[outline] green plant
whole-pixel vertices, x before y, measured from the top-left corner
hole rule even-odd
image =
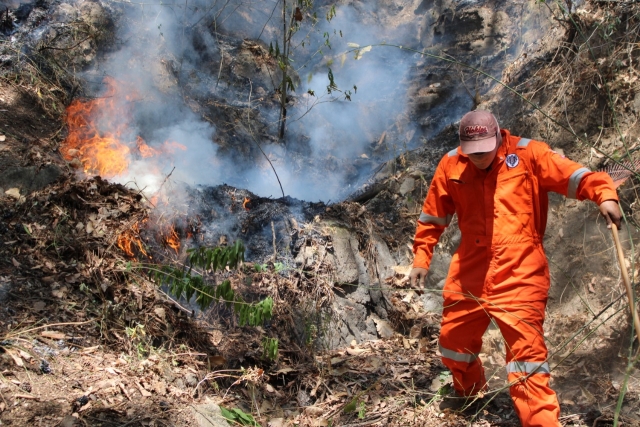
[[[145,337],[146,335],[145,328],[144,330],[144,325],[138,324],[136,324],[136,326],[132,328],[130,327],[126,327],[125,330],[126,335],[132,340]]]
[[[263,356],[268,358],[270,360],[275,360],[278,356],[278,350],[279,342],[277,338],[271,338],[265,337],[262,342],[263,350]]]
[[[220,407],[222,416],[230,422],[239,424],[245,426],[252,426],[259,427],[259,425],[251,414],[247,414],[240,409],[236,408],[229,410],[221,406]]]
[[[254,268],[255,272],[259,273],[266,272],[267,270],[267,265],[265,264],[254,264]]]
[[[274,269],[276,273],[279,273],[285,270],[285,266],[283,263],[277,262],[275,263],[274,264]]]
[[[244,247],[241,241],[236,241],[234,245],[229,247],[206,248],[188,249],[188,267],[178,268],[166,265],[149,270],[155,282],[169,287],[169,292],[178,299],[184,298],[190,300],[195,294],[195,302],[202,311],[207,308],[213,303],[224,303],[227,307],[232,308],[239,317],[240,326],[259,326],[272,317],[273,299],[268,297],[261,301],[251,303],[247,302],[238,294],[233,289],[228,279],[216,286],[207,283],[201,273],[194,269],[198,268],[213,272],[228,268],[235,269],[244,259]]]
[[[364,419],[366,415],[366,406],[364,401],[360,401],[358,409],[358,418],[360,419]]]
[[[306,335],[305,344],[308,348],[309,347],[313,346],[314,343],[317,338],[318,334],[318,329],[316,325],[311,323],[306,325]]]
[[[146,333],[144,325],[140,324],[137,324],[133,327],[126,327],[125,332],[127,336],[131,341],[136,351],[138,359],[142,359],[148,354],[148,350],[145,344],[146,338]]]

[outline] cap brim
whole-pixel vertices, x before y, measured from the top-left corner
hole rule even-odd
[[[460,141],[461,150],[463,154],[468,154],[489,152],[493,150],[496,146],[497,142],[497,137],[494,135],[489,138],[480,140]]]

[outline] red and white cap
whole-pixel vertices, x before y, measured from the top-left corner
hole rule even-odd
[[[496,119],[491,112],[483,110],[476,110],[468,113],[463,116],[460,122],[459,135],[461,150],[463,154],[479,153],[492,151],[496,146],[500,130]]]

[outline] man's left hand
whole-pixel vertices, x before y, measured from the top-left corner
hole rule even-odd
[[[615,224],[619,231],[621,227],[621,220],[622,216],[618,202],[614,200],[606,200],[600,204],[599,209],[602,216],[606,219],[608,228],[611,228],[611,223]]]

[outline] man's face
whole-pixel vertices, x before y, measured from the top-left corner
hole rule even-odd
[[[492,163],[497,153],[498,147],[497,143],[492,151],[486,152],[475,153],[471,153],[467,155],[472,163],[478,168],[482,170],[487,169]]]

